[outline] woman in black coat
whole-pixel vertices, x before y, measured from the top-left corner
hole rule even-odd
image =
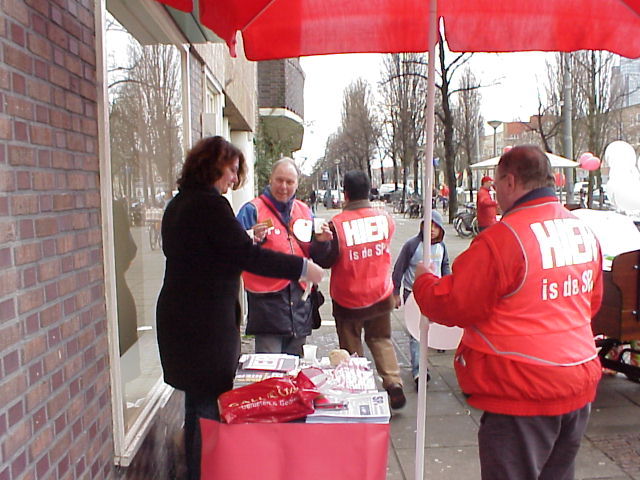
[[[168,204],[162,220],[162,243],[166,261],[164,283],[158,299],[156,317],[159,350],[165,382],[185,392],[185,445],[190,479],[200,479],[200,437],[198,425],[198,417],[218,419],[217,399],[220,394],[231,389],[240,352],[240,314],[239,299],[240,273],[244,270],[261,275],[297,280],[303,277],[317,284],[322,277],[322,269],[304,258],[279,253],[256,246],[237,220],[229,203],[223,195],[230,188],[237,189],[244,179],[246,170],[244,157],[238,149],[221,137],[209,137],[199,141],[188,154],[178,181],[179,192]]]

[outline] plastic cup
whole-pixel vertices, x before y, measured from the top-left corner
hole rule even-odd
[[[308,362],[315,363],[317,359],[316,357],[317,355],[317,345],[310,345],[306,344],[304,345],[303,346],[303,356],[304,360]]]

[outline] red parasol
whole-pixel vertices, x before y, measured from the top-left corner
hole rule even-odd
[[[245,56],[252,61],[325,54],[374,52],[385,53],[429,51],[426,118],[426,159],[433,158],[433,140],[435,85],[434,57],[439,19],[443,21],[445,36],[450,50],[461,52],[489,52],[606,50],[628,57],[640,57],[640,0],[439,0],[331,0],[199,0],[200,21],[227,42],[234,56],[238,30],[242,33]],[[424,478],[424,452],[426,409],[426,368],[420,368],[416,446],[415,479]],[[424,172],[424,218],[431,217],[432,164],[426,160]],[[184,11],[192,11],[192,0],[156,0]],[[427,366],[426,342],[421,342],[420,365]],[[421,321],[420,338],[426,339],[428,335],[428,321]],[[430,238],[430,222],[425,222],[424,238]],[[429,249],[424,249],[425,265],[429,262]]]
[[[262,60],[332,53],[427,51],[428,0],[373,0],[365,1],[323,0],[199,0],[201,22],[226,41],[234,52],[237,32],[242,32],[246,57],[252,60]],[[437,7],[437,17],[443,19],[446,38],[451,51],[509,52],[537,50],[548,51],[570,51],[583,49],[608,50],[629,57],[640,56],[640,0],[503,0],[442,0]],[[192,0],[158,0],[177,9],[189,11],[193,8]]]

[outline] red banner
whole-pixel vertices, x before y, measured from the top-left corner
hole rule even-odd
[[[202,447],[201,480],[231,479],[236,480],[280,480],[284,478],[362,480],[385,480],[389,439],[389,424],[307,424],[297,423],[243,424],[229,425],[201,418]]]

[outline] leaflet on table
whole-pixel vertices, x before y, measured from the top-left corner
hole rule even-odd
[[[334,403],[335,408],[317,408],[313,414],[307,415],[306,419],[306,423],[388,423],[390,419],[390,411],[386,392],[371,392],[346,395]]]
[[[271,371],[249,370],[239,369],[236,373],[234,380],[234,388],[237,388],[249,384],[275,377],[282,377],[286,375],[286,372]]]
[[[245,354],[239,359],[243,370],[263,370],[284,372],[288,372],[298,367],[299,361],[299,357],[294,355],[282,354]]]
[[[367,360],[360,358],[352,358],[341,363],[333,369],[326,370],[327,379],[325,389],[337,390],[354,393],[359,392],[376,391],[374,373],[371,369]]]

